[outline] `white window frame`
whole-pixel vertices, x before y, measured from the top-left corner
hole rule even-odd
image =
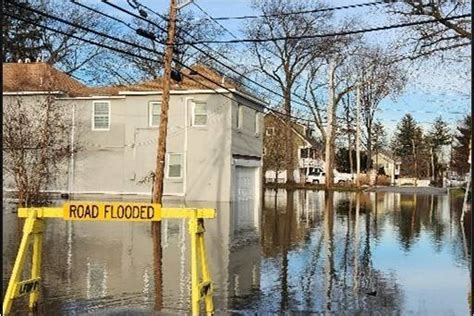
[[[275,127],[267,127],[265,133],[266,131],[266,136],[271,136],[275,135]],[[271,133],[268,132],[271,131]]]
[[[243,116],[244,118],[243,111],[243,105],[239,104],[238,104],[237,111],[237,129],[241,130],[243,126]]]
[[[92,102],[92,130],[95,131],[108,131],[110,130],[111,122],[111,102],[107,100],[97,100]],[[96,118],[95,111],[95,105],[98,103],[107,103],[108,105],[108,127],[106,128],[96,128],[95,125],[95,116]]]
[[[181,179],[183,178],[184,160],[184,155],[183,153],[171,152],[170,153],[166,153],[166,178],[169,179]],[[181,157],[181,161],[180,176],[178,177],[171,177],[169,176],[170,168],[170,162],[169,164],[170,159],[170,155],[180,155]]]
[[[206,102],[198,101],[193,101],[192,104],[192,126],[195,127],[207,127],[208,117],[208,105]],[[206,108],[206,124],[202,125],[199,125],[195,124],[195,112],[196,104],[204,104]],[[202,115],[204,114],[200,114],[198,115]]]
[[[154,128],[159,127],[160,123],[157,124],[159,125],[154,125],[152,124],[153,120],[153,107],[155,104],[159,104],[160,106],[160,121],[161,119],[161,110],[162,102],[160,101],[150,101],[148,104],[148,126]]]
[[[262,156],[265,156],[266,154],[266,149],[265,145],[262,149]]]
[[[254,124],[255,134],[256,135],[258,136],[260,133],[260,121],[259,123],[260,116],[258,111],[255,111],[255,120]]]

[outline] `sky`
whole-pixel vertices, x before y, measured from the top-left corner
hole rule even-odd
[[[429,61],[423,63],[419,69],[408,69],[409,73],[405,89],[401,95],[395,99],[388,97],[381,102],[377,116],[384,124],[390,137],[393,132],[397,123],[404,114],[410,112],[426,131],[436,117],[441,115],[443,119],[447,121],[453,130],[465,114],[469,113],[471,108],[471,84],[461,74],[471,70],[462,68],[471,66],[469,61],[463,65],[454,66],[452,62]],[[249,15],[257,13],[251,7],[252,0],[193,0],[212,17]],[[397,23],[382,11],[375,8],[357,8],[337,11],[336,19],[342,19],[346,17],[354,17],[359,20],[360,27],[366,28]],[[365,34],[365,39],[370,43],[384,44],[395,38],[403,29],[371,33]],[[229,30],[239,38],[246,37],[242,32],[244,26],[241,20],[219,21]],[[168,10],[169,0],[141,0],[140,2],[159,12],[164,13]],[[338,0],[334,1],[322,1],[331,6],[336,6],[369,2],[362,0]],[[204,16],[195,4],[191,3],[180,10],[193,12],[199,16]],[[122,14],[105,5],[100,7],[117,16]],[[117,4],[130,9],[126,0],[115,0]],[[230,34],[224,32],[221,39],[232,39]],[[90,0],[91,3],[98,3]]]

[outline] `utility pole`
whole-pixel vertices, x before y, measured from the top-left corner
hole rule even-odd
[[[412,138],[412,145],[413,155],[414,163],[415,181],[415,186],[417,186],[418,175],[417,168],[417,163],[416,150],[414,138]]]
[[[356,99],[356,184],[358,188],[360,185],[360,115],[361,99],[360,82],[357,86]]]
[[[176,19],[177,11],[176,0],[170,0],[170,4],[168,26],[168,31],[164,57],[164,64],[163,87],[160,122],[157,151],[155,174],[153,187],[152,202],[162,204],[163,186],[164,170],[166,150],[166,143],[168,124],[168,114],[170,95],[171,65],[173,58],[173,53],[176,28]],[[155,289],[155,310],[161,310],[162,306],[162,270],[161,225],[161,221],[153,221],[152,226],[153,250],[154,261]]]
[[[334,81],[335,65],[333,61],[331,61],[329,67],[329,89],[328,106],[327,113],[328,117],[327,126],[326,138],[325,151],[325,185],[326,189],[332,188],[334,178],[333,171],[333,163],[334,157],[332,153],[334,149],[333,147],[334,135],[333,137],[334,114],[334,101],[335,103],[334,94],[335,90]]]

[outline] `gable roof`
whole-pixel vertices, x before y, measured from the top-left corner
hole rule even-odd
[[[127,91],[134,92],[154,92],[161,91],[163,86],[163,82],[162,78],[158,78],[131,85],[123,85],[99,87],[91,87],[87,86],[63,72],[46,63],[3,63],[3,92],[51,92],[53,91],[62,92],[72,97],[107,96],[114,96],[126,94]],[[197,64],[187,69],[181,70],[182,76],[182,82],[171,81],[171,90],[189,90],[193,89],[200,90],[218,90],[225,93],[224,87],[249,100],[262,106],[267,104],[241,87],[238,83],[210,68],[201,64]]]
[[[295,134],[310,146],[319,150],[321,149],[321,144],[317,140],[312,137],[309,137],[302,132],[301,129],[303,129],[303,130],[308,127],[293,121],[291,121],[291,129],[294,133]],[[279,116],[281,115],[276,114],[274,111],[270,110],[269,112],[265,114],[265,117],[271,114],[274,118],[275,117],[286,125],[288,125],[288,123]]]
[[[85,85],[66,74],[45,63],[3,63],[3,92],[10,92],[38,91],[59,91],[68,93],[85,89]]]

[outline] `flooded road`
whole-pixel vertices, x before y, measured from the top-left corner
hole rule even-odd
[[[465,315],[469,314],[470,264],[470,218],[466,218],[465,230],[460,225],[462,198],[451,198],[446,195],[421,195],[390,193],[370,193],[297,191],[293,192],[267,190],[263,202],[245,201],[234,203],[186,203],[186,207],[213,207],[217,209],[218,218],[206,221],[206,239],[210,270],[216,291],[214,299],[217,314],[266,314],[280,311],[310,313],[356,314],[370,311],[377,315],[409,314],[420,315]],[[153,314],[156,295],[154,283],[153,250],[149,223],[68,222],[51,218],[47,221],[43,253],[43,279],[39,310],[44,315],[69,314]],[[163,314],[184,314],[190,310],[189,225],[183,220],[164,220],[162,224],[163,273]],[[15,205],[4,201],[3,269],[4,285],[8,280],[21,235],[21,225],[13,212]],[[11,310],[23,314],[26,300],[18,299]]]

